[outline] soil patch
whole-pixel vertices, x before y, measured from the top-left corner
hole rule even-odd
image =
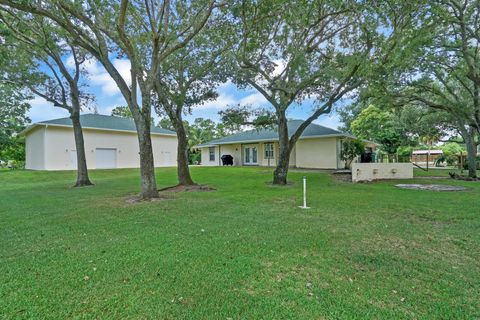
[[[443,185],[431,184],[397,184],[396,187],[404,189],[420,190],[435,191],[445,191],[450,192],[463,191],[468,190],[468,188],[460,186]]]
[[[162,194],[160,194],[159,197],[150,199],[148,200],[143,199],[138,196],[131,196],[129,197],[124,201],[128,204],[134,204],[144,202],[153,202],[167,200],[173,199],[173,197],[168,195]]]
[[[450,172],[449,171],[449,175],[452,179],[466,181],[480,181],[480,178],[474,178],[457,174],[458,173]]]
[[[443,176],[416,176],[418,177],[414,177],[414,179],[427,180],[437,180],[450,179],[449,177]]]
[[[193,185],[189,186],[179,185],[175,185],[177,186],[168,187],[160,189],[159,190],[160,194],[168,193],[187,192],[198,191],[203,192],[214,191],[217,189],[208,186],[206,185]]]
[[[350,170],[338,170],[334,172],[331,175],[335,180],[343,182],[352,182],[352,174]]]

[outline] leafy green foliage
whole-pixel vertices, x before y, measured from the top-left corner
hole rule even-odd
[[[446,143],[439,147],[443,152],[443,155],[437,159],[437,164],[445,162],[445,163],[450,166],[458,164],[459,156],[465,155],[466,153],[466,149],[459,144],[455,142],[448,142],[450,143]]]
[[[16,135],[25,128],[30,121],[26,114],[30,107],[28,101],[31,97],[14,84],[0,81],[0,159],[5,161],[8,160],[25,160],[24,145],[24,138]]]
[[[274,184],[286,184],[286,173],[288,169],[290,154],[300,136],[309,124],[323,114],[329,114],[339,102],[364,84],[365,79],[375,72],[380,73],[385,70],[378,70],[403,36],[403,31],[408,30],[414,22],[414,5],[400,1],[393,1],[386,4],[355,1],[282,1],[264,0],[260,1],[242,1],[234,13],[241,22],[238,32],[241,39],[238,46],[237,54],[238,68],[233,81],[242,87],[252,87],[265,97],[275,112],[279,134],[279,159],[274,176]],[[297,128],[295,132],[288,132],[286,117],[287,110],[296,103],[301,103],[307,100],[312,101],[312,110],[302,125]]]
[[[111,115],[125,118],[129,118],[133,119],[133,116],[131,111],[128,106],[118,106],[114,108],[113,108],[111,112]]]
[[[0,13],[0,22],[3,26],[0,30],[0,36],[4,38],[5,46],[1,49],[9,55],[8,64],[1,68],[8,80],[35,95],[44,99],[53,106],[65,109],[71,113],[78,113],[83,109],[94,110],[94,96],[85,90],[86,82],[81,82],[81,77],[87,74],[84,64],[88,56],[83,50],[72,45],[73,41],[67,36],[63,30],[44,17],[31,15],[17,10],[10,10],[2,9]]]
[[[441,113],[447,127],[456,131],[463,137],[467,145],[468,157],[471,161],[475,161],[476,148],[480,140],[480,100],[478,96],[480,81],[480,35],[478,1],[469,1],[442,0],[419,3],[416,10],[419,14],[415,31],[411,33],[401,50],[394,50],[388,63],[386,72],[379,74],[375,81],[371,81],[370,94],[380,100],[389,102],[384,104],[404,106],[413,105],[429,109],[433,112]],[[470,175],[475,175],[475,171],[471,170]]]
[[[218,112],[220,116],[222,122],[228,130],[232,133],[240,131],[246,126],[252,126],[257,129],[269,127],[273,127],[277,124],[277,119],[275,113],[267,109],[259,108],[254,108],[250,106],[246,105],[245,106],[238,104],[239,105],[228,106],[224,109]]]
[[[223,137],[227,135],[227,132],[223,123],[217,123],[209,119],[200,118],[196,118],[193,123],[189,125],[188,129],[189,135],[188,134],[189,144],[191,147],[207,142],[211,140]]]
[[[342,149],[340,155],[342,161],[345,161],[345,168],[349,168],[351,164],[352,161],[357,157],[361,155],[365,152],[365,144],[362,140],[356,139],[347,139],[342,142]]]
[[[389,154],[395,154],[398,148],[402,143],[402,134],[396,124],[394,116],[390,113],[382,110],[375,106],[371,105],[363,110],[360,114],[357,119],[352,122],[351,127],[352,133],[359,138],[373,141],[381,144],[382,149]]]
[[[197,118],[190,124],[187,120],[183,121],[183,125],[186,130],[188,142],[188,155],[190,164],[196,164],[200,163],[201,155],[194,147],[208,141],[226,136],[227,132],[223,123],[217,123],[209,119]],[[168,118],[161,118],[159,121],[158,126],[165,129],[171,130],[175,129],[170,119]]]

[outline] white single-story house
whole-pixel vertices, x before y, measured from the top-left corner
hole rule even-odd
[[[254,129],[211,141],[197,146],[201,151],[201,165],[208,166],[222,166],[221,156],[230,154],[233,158],[233,166],[276,166],[279,152],[278,137],[278,132],[274,129],[262,129],[258,130]],[[292,150],[290,158],[290,166],[301,168],[330,169],[343,169],[345,165],[340,156],[342,148],[342,142],[346,139],[355,139],[354,136],[329,128],[316,124],[311,123],[305,130],[297,142],[295,148]],[[293,134],[304,120],[291,120],[288,123],[289,134]],[[377,144],[366,142],[367,152],[373,152]]]
[[[87,166],[90,169],[138,168],[140,163],[138,137],[133,120],[119,117],[94,114],[87,114],[79,116],[83,129]],[[76,151],[72,123],[70,118],[61,118],[37,123],[26,128],[22,133],[26,138],[26,169],[39,170],[75,170],[77,165]],[[177,137],[175,132],[157,127],[152,127],[151,132],[155,166],[175,166],[177,159]]]

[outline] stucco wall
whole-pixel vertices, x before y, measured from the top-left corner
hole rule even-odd
[[[295,156],[296,160],[296,166],[300,168],[334,169],[337,169],[337,138],[333,137],[331,138],[311,138],[298,140],[296,144]]]
[[[31,130],[27,136],[25,145],[26,151],[26,159],[25,168],[35,170],[45,170],[45,162],[44,164],[45,156],[44,149],[45,127],[38,127]]]
[[[200,148],[201,154],[201,165],[206,166],[217,166],[219,165],[218,152],[218,147],[214,147],[215,149],[215,159],[212,161],[209,160],[209,147],[203,147],[205,148]]]
[[[154,156],[154,162],[156,167],[175,166],[177,165],[177,147],[178,141],[176,136],[156,135],[152,135],[152,144]],[[136,134],[134,139],[137,139]]]
[[[352,163],[352,182],[365,181],[369,181],[385,179],[413,179],[413,165],[410,163]]]
[[[305,139],[299,140],[290,155],[290,167],[315,168],[320,168],[337,169],[337,138],[317,138],[315,139]],[[274,157],[269,161],[265,156],[265,144],[269,142],[261,142],[249,144],[238,144],[215,146],[215,161],[209,161],[209,147],[201,148],[202,160],[202,165],[207,166],[216,166],[221,165],[218,155],[231,154],[234,158],[234,166],[244,165],[244,147],[257,147],[257,165],[275,167],[278,161],[279,150],[279,146],[278,142],[274,142]]]
[[[200,148],[201,152],[201,164],[205,166],[215,166],[222,165],[222,163],[219,159],[218,155],[222,156],[228,154],[234,156],[234,166],[239,166],[243,165],[244,161],[243,162],[244,153],[243,148],[246,146],[253,147],[257,147],[257,165],[263,166],[267,166],[269,165],[273,167],[276,166],[278,154],[278,143],[274,141],[274,158],[269,160],[265,156],[265,143],[241,144],[235,144],[215,146],[215,160],[210,162],[209,157],[209,147]],[[292,154],[293,162],[294,164],[294,151]]]
[[[266,143],[260,143],[259,146],[259,155],[258,159],[259,165],[264,166],[266,166],[275,167],[277,163],[278,159],[278,142],[273,142],[273,158],[269,159],[265,157],[265,145],[270,143],[268,142],[264,142]]]
[[[95,152],[97,148],[107,148],[116,149],[117,168],[139,168],[139,152],[138,139],[136,133],[132,132],[126,132],[108,131],[89,129],[83,129],[87,164],[88,169],[96,169],[96,162]],[[46,129],[45,142],[45,167],[40,169],[51,170],[75,170],[76,166],[74,161],[76,149],[72,128],[50,126]],[[152,143],[154,155],[154,162],[156,167],[167,166],[175,166],[177,157],[176,154],[177,138],[173,136],[168,136],[152,135]],[[30,140],[31,134],[30,131],[27,135],[27,140]],[[27,153],[31,152],[27,144]],[[40,152],[35,149],[34,153]]]

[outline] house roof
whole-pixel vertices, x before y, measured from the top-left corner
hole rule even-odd
[[[426,154],[434,155],[443,154],[443,151],[441,150],[415,150],[411,153],[414,155],[428,155]]]
[[[80,116],[80,121],[83,129],[97,129],[111,131],[119,131],[136,132],[136,128],[133,119],[113,116],[94,114],[85,114]],[[71,127],[72,123],[71,118],[67,117],[65,118],[61,118],[35,123],[23,130],[20,134],[25,134],[29,131],[38,126],[52,126]],[[173,131],[154,126],[151,126],[151,134],[172,135],[176,135]]]
[[[267,129],[254,129],[210,141],[197,146],[198,148],[219,145],[238,143],[258,142],[278,140],[278,130],[271,128]],[[305,129],[300,138],[331,137],[337,136],[346,137],[354,137],[336,130],[316,124],[312,123]],[[288,123],[288,131],[291,136],[305,120],[290,120]]]

